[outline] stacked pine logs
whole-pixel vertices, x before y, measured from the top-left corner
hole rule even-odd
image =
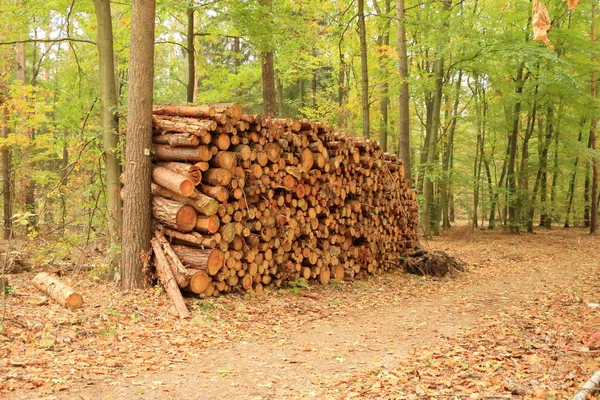
[[[158,230],[153,247],[161,249],[180,288],[208,296],[231,291],[235,288],[259,291],[301,278],[327,284],[330,279],[352,279],[398,267],[398,257],[417,246],[418,212],[415,195],[404,180],[404,167],[395,155],[383,153],[378,144],[366,139],[349,137],[333,132],[329,126],[303,120],[269,119],[244,114],[238,105],[228,103],[196,107],[167,105],[154,107],[154,125],[153,214]]]

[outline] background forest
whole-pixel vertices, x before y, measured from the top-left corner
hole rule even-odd
[[[530,2],[498,0],[452,1],[374,0],[368,1],[262,0],[166,1],[157,4],[154,101],[176,103],[239,102],[247,112],[327,121],[349,135],[369,135],[391,153],[409,148],[412,181],[422,201],[421,219],[426,236],[467,218],[473,226],[505,226],[514,232],[552,224],[590,226],[598,190],[593,191],[592,161],[599,158],[595,148],[597,46],[594,33],[595,1],[586,0],[571,11],[561,0],[551,0],[546,4],[552,21],[549,45],[533,40]],[[2,118],[2,178],[5,236],[12,234],[60,238],[50,242],[52,249],[72,249],[113,235],[120,226],[118,215],[109,219],[111,185],[116,186],[124,136],[109,133],[125,131],[131,14],[131,2],[2,0],[0,16],[0,86]],[[115,51],[108,57],[115,65],[100,62],[99,51]],[[401,132],[410,132],[410,146],[399,146]],[[114,99],[107,95],[107,77]]]

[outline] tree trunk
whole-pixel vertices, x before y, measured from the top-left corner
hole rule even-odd
[[[382,68],[383,73],[381,87],[380,112],[381,116],[379,130],[379,141],[383,151],[388,152],[388,127],[389,91],[389,83],[386,76],[387,70]],[[391,0],[385,0],[385,15],[382,17],[386,18],[381,34],[378,38],[378,45],[385,48],[389,47],[390,39],[390,21],[389,17],[391,9]],[[384,54],[385,49],[381,49],[381,54],[379,57],[379,62],[381,66],[385,66],[386,57]],[[377,1],[372,4],[377,5]],[[381,12],[378,7],[379,15]]]
[[[570,216],[573,204],[574,197],[577,172],[579,160],[579,156],[576,156],[574,163],[573,173],[572,173],[569,186],[567,197],[567,207],[564,225],[564,228],[570,228]],[[585,120],[583,117],[580,123],[581,127],[578,138],[578,142],[582,142],[583,132],[583,128],[585,124]]]
[[[112,21],[110,4],[109,0],[94,0],[98,30],[98,37],[97,41],[99,55],[100,91],[102,119],[104,159],[106,167],[106,189],[107,213],[109,240],[109,250],[111,257],[110,275],[113,275],[119,263],[119,247],[121,243],[122,217],[122,203],[120,195],[121,186],[119,180],[122,170],[117,149],[119,144],[118,127],[118,117],[116,113],[117,105],[117,99],[113,43]]]
[[[406,39],[405,18],[405,0],[396,0],[397,24],[397,32],[398,40],[397,40],[400,82],[399,97],[399,158],[403,161],[405,168],[405,179],[410,183],[412,182],[410,148],[410,116],[409,111],[408,58]]]
[[[263,115],[272,117],[277,116],[275,81],[274,60],[273,51],[262,52],[262,76],[263,98]]]
[[[152,161],[151,157],[152,139],[152,114],[153,92],[155,5],[155,0],[133,0],[130,54],[128,113],[126,152],[126,171],[128,188],[125,192],[123,219],[122,260],[118,281],[122,289],[132,289],[144,286],[143,268],[147,263],[150,251],[151,229],[151,181]]]
[[[187,88],[187,103],[194,103],[195,85],[195,47],[194,24],[194,16],[195,10],[191,7],[187,9],[187,46],[186,46],[188,58],[188,75]]]
[[[596,130],[597,120],[595,117],[591,120],[590,137],[589,141],[593,156],[592,161],[592,176],[591,191],[590,222],[590,234],[597,234],[598,202],[598,191],[599,169],[599,163],[598,156],[596,153],[597,146],[596,145]],[[596,40],[594,22],[595,17],[596,3],[592,3],[591,41],[593,44]],[[596,73],[592,71],[591,78],[591,86],[590,90],[591,96],[595,101],[597,95],[596,90]],[[595,59],[592,55],[592,61]]]
[[[453,113],[448,129],[448,133],[445,152],[443,158],[443,171],[444,175],[440,190],[440,195],[443,218],[442,224],[443,228],[450,228],[449,214],[448,209],[448,198],[449,188],[451,184],[450,165],[450,160],[452,156],[454,135],[456,127],[458,114],[458,107],[460,99],[461,84],[462,78],[462,70],[459,70],[459,72],[456,83],[456,95],[452,111]],[[476,173],[476,179],[479,179],[479,175]]]
[[[362,136],[368,138],[370,134],[369,100],[368,58],[367,51],[366,26],[365,23],[364,0],[358,0],[358,10],[357,14],[358,18],[358,23],[360,47],[361,71],[361,93],[362,115]]]
[[[4,145],[2,148],[2,168],[3,190],[3,227],[4,229],[3,234],[5,239],[9,239],[12,235],[12,190],[11,167],[11,153],[8,146]],[[8,107],[4,104],[0,104],[2,110],[4,123],[2,124],[1,133],[1,138],[6,139],[10,131],[8,127],[9,113]],[[4,96],[6,94],[1,92],[0,96]]]
[[[426,238],[430,238],[432,234],[432,228],[434,233],[437,233],[439,221],[435,220],[434,205],[434,189],[433,182],[431,178],[432,167],[436,160],[436,147],[438,138],[437,135],[440,124],[440,116],[442,99],[444,60],[441,56],[434,62],[435,91],[433,97],[433,101],[431,125],[427,153],[426,167],[427,171],[424,176],[424,183],[423,194],[424,198],[423,209],[421,214],[423,223],[424,234]]]
[[[548,197],[547,173],[548,165],[548,153],[554,131],[554,120],[552,107],[550,106],[547,110],[547,118],[545,135],[541,143],[541,149],[539,163],[539,168],[541,172],[540,189],[540,216],[539,227],[545,227],[548,216],[548,207],[547,203]]]
[[[509,155],[507,168],[508,206],[509,223],[511,233],[519,233],[519,220],[517,202],[517,192],[515,168],[515,163],[517,152],[517,144],[519,128],[519,124],[521,111],[521,102],[520,95],[522,92],[524,83],[523,80],[523,74],[524,66],[520,65],[517,71],[515,92],[517,95],[517,99],[513,111],[513,117],[512,128],[509,140],[510,145],[509,150]]]

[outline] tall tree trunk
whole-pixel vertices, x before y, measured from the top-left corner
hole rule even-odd
[[[427,239],[432,236],[432,230],[437,233],[439,221],[435,220],[434,188],[431,176],[433,165],[436,160],[436,154],[437,136],[440,124],[440,115],[442,99],[444,59],[440,56],[434,63],[435,90],[433,94],[433,101],[431,123],[429,138],[427,149],[426,170],[427,171],[424,175],[424,183],[423,192],[424,200],[422,213],[424,234]]]
[[[546,221],[548,217],[548,184],[547,186],[548,153],[554,131],[554,112],[552,106],[547,107],[547,114],[546,131],[545,136],[541,142],[541,149],[539,163],[539,167],[541,171],[540,192],[540,217],[539,226],[542,227],[546,226]]]
[[[519,194],[517,206],[519,215],[522,221],[528,221],[529,212],[525,212],[525,209],[528,203],[529,191],[529,172],[528,168],[529,150],[529,142],[535,129],[535,125],[537,110],[537,101],[538,85],[535,86],[533,103],[531,107],[531,111],[527,120],[527,125],[522,147],[520,166],[518,176],[518,188]]]
[[[542,119],[538,119],[538,140],[540,144],[540,149],[537,151],[540,155],[540,160],[538,163],[538,168],[535,182],[533,190],[531,194],[531,199],[529,205],[529,212],[527,220],[527,232],[534,233],[534,225],[535,205],[538,193],[539,192],[543,177],[543,172],[544,168],[541,161],[542,157],[541,156],[544,146],[545,146],[543,133],[544,129]]]
[[[379,142],[384,152],[388,152],[388,129],[389,85],[388,80],[385,75],[388,71],[383,67],[386,63],[385,49],[381,49],[378,59],[384,76],[382,76],[383,80],[380,88],[381,92],[380,97],[380,113],[381,115],[379,127]],[[391,0],[385,0],[385,14],[383,15],[378,5],[377,1],[372,2],[377,9],[379,15],[384,17],[385,19],[381,34],[377,37],[377,43],[380,48],[389,47],[390,39],[390,19],[388,18],[391,10]]]
[[[444,175],[443,180],[440,186],[440,194],[442,213],[443,213],[442,220],[442,228],[450,228],[449,212],[448,207],[449,200],[448,195],[451,184],[450,161],[452,156],[454,135],[457,123],[459,100],[460,102],[460,96],[462,77],[462,70],[459,70],[458,76],[456,82],[456,95],[452,111],[453,114],[448,128],[448,132],[446,146],[444,153],[442,165]]]
[[[364,7],[364,0],[358,0],[358,23],[360,47],[361,73],[361,93],[362,115],[362,136],[368,138],[370,134],[369,99],[369,84],[368,73],[367,48],[366,29]]]
[[[102,111],[103,143],[104,159],[106,167],[106,193],[110,259],[111,264],[110,275],[113,275],[119,262],[122,224],[122,201],[120,195],[121,186],[119,180],[122,170],[117,149],[119,142],[118,130],[117,99],[113,43],[112,22],[110,4],[109,0],[94,0],[97,22],[97,29],[98,33],[97,44],[99,54],[100,92]]]
[[[285,115],[284,108],[284,90],[283,85],[281,79],[277,78],[276,77],[277,89],[277,98],[278,114],[279,116],[283,116]]]
[[[597,119],[595,117],[591,120],[590,137],[590,148],[592,151],[592,177],[591,190],[590,221],[590,234],[597,234],[598,202],[598,191],[599,169],[599,158],[596,152],[596,131]],[[591,42],[595,43],[596,39],[595,32],[595,17],[596,3],[592,3],[591,34]],[[591,86],[590,91],[592,99],[596,100],[596,72],[594,71],[591,75]],[[592,61],[594,61],[594,56],[592,56]]]
[[[128,185],[125,195],[123,221],[122,261],[118,278],[121,289],[132,289],[144,286],[143,267],[149,256],[151,235],[151,157],[150,150],[152,146],[152,115],[154,58],[155,0],[133,0],[130,54],[129,83],[128,115],[126,149],[126,178]]]
[[[196,82],[195,77],[195,47],[194,24],[194,16],[195,12],[194,8],[190,7],[187,10],[187,41],[188,69],[187,94],[187,103],[194,103],[195,86]]]
[[[12,235],[12,197],[11,160],[11,153],[8,146],[4,145],[2,148],[2,168],[3,190],[3,234],[5,239],[9,239]],[[3,102],[7,100],[6,99],[0,99],[0,104],[3,113],[2,117],[4,121],[1,130],[1,138],[6,139],[10,131],[8,125],[9,118],[10,116],[8,107]],[[0,93],[0,97],[5,97],[6,93]]]
[[[564,225],[564,228],[570,228],[570,216],[572,208],[574,197],[578,163],[579,163],[579,156],[576,156],[574,163],[574,167],[569,186],[567,197],[567,207]],[[583,128],[585,124],[585,120],[583,117],[580,123],[581,127],[578,138],[578,142],[582,142],[583,132]]]
[[[410,148],[410,117],[409,112],[408,57],[406,40],[405,17],[405,0],[396,0],[397,28],[398,66],[400,79],[399,98],[399,118],[398,131],[399,137],[399,158],[404,162],[405,170],[405,178],[408,182],[412,182]]]
[[[555,132],[553,140],[554,144],[554,151],[552,173],[551,191],[550,206],[550,211],[546,219],[545,224],[546,228],[550,229],[553,219],[556,214],[556,209],[557,187],[558,182],[559,162],[559,137],[560,131],[559,127],[562,116],[562,104],[559,108],[559,111],[557,121],[557,127],[555,128]]]
[[[274,58],[273,50],[262,53],[262,82],[263,104],[263,114],[267,116],[277,116],[276,96],[275,81]]]
[[[520,65],[517,71],[515,92],[517,95],[517,99],[513,111],[513,119],[512,128],[509,141],[510,141],[510,149],[507,169],[508,199],[508,216],[511,233],[519,233],[519,220],[517,204],[517,194],[515,170],[515,164],[517,149],[517,143],[521,110],[521,102],[520,95],[522,92],[524,83],[523,80],[524,65]]]

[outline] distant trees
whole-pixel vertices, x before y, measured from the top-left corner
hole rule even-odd
[[[139,56],[130,44],[132,28],[139,22],[128,5],[100,0],[89,3],[29,1],[6,4],[0,17],[0,80],[3,85],[1,134],[4,231],[22,235],[53,234],[56,238],[55,247],[67,252],[98,240],[106,240],[113,266],[118,261],[121,204],[119,176],[123,167],[142,168],[131,173],[145,174],[145,158],[122,162],[121,134],[125,127],[118,117],[127,113],[129,120],[143,121],[150,101],[197,102],[238,101],[250,113],[328,120],[351,135],[367,135],[404,160],[407,174],[419,196],[424,233],[431,236],[461,220],[474,226],[501,227],[513,232],[530,231],[555,225],[596,227],[598,214],[597,83],[595,5],[568,10],[566,3],[547,3],[552,20],[551,48],[531,39],[531,4],[499,0],[491,6],[475,2],[393,0],[362,1],[268,0],[160,3],[152,21],[156,24],[154,90],[141,94],[146,112],[138,115],[131,97],[138,76],[128,75],[129,62]],[[127,133],[127,146],[136,145],[135,156],[150,144],[133,139]],[[136,125],[134,134],[147,141],[148,126]],[[127,254],[127,266],[141,254]]]

